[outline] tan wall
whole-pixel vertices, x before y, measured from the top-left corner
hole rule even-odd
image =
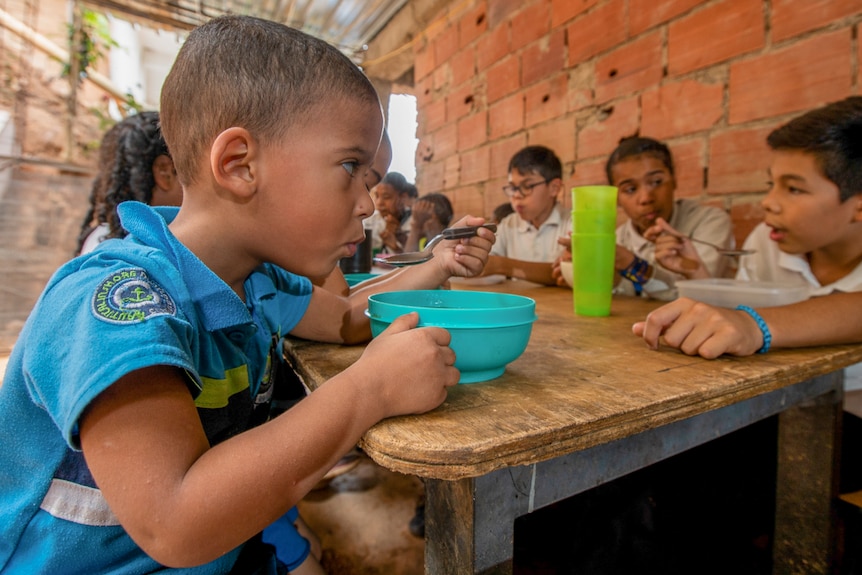
[[[444,191],[452,200],[458,213],[488,214],[506,199],[502,191],[509,157],[524,145],[541,144],[553,148],[563,161],[566,186],[604,182],[604,162],[621,137],[638,134],[666,141],[673,151],[678,168],[678,196],[697,198],[731,210],[740,242],[760,218],[759,198],[764,193],[769,156],[764,137],[770,130],[806,110],[862,92],[862,41],[858,38],[862,14],[862,2],[855,0],[491,0],[452,3],[442,25],[431,27],[415,52],[415,90],[419,110],[417,184],[421,193]]]

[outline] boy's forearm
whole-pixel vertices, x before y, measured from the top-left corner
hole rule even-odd
[[[817,297],[791,305],[766,308],[756,310],[766,322],[772,336],[772,347],[797,347],[862,342],[862,292],[854,293],[838,293]]]
[[[556,281],[553,277],[553,264],[545,262],[531,262],[500,256],[490,255],[488,261],[483,272],[484,276],[500,274],[510,278],[527,280],[545,285],[556,285]]]

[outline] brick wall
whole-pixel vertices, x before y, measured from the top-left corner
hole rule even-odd
[[[416,181],[421,193],[444,192],[452,199],[457,213],[490,214],[495,206],[507,200],[502,192],[509,156],[526,144],[551,146],[563,160],[565,186],[604,182],[604,161],[621,137],[638,134],[663,140],[671,147],[677,164],[678,196],[698,198],[732,212],[739,242],[761,218],[759,203],[764,191],[769,158],[764,136],[772,129],[803,111],[862,92],[862,43],[858,36],[862,18],[861,0],[470,0],[453,3],[415,50],[415,85],[419,114]]]

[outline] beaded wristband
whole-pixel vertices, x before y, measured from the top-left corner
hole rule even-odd
[[[622,277],[631,281],[634,287],[636,295],[641,295],[643,289],[643,285],[648,281],[645,274],[650,264],[645,260],[636,256],[635,257],[631,264],[626,268],[618,272]]]
[[[767,353],[770,349],[772,338],[771,333],[765,321],[755,310],[748,306],[740,305],[735,309],[743,311],[750,315],[755,321],[762,334],[763,342],[762,346],[756,353],[762,354]]]

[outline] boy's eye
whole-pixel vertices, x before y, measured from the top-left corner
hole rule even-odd
[[[651,187],[655,188],[661,186],[664,182],[664,178],[660,177],[659,177],[652,179],[650,182]]]
[[[625,194],[628,195],[634,194],[636,191],[636,187],[634,186],[625,186],[620,189],[620,191]]]
[[[343,168],[347,171],[350,176],[354,175],[357,169],[358,163],[354,161],[348,161],[341,164]]]

